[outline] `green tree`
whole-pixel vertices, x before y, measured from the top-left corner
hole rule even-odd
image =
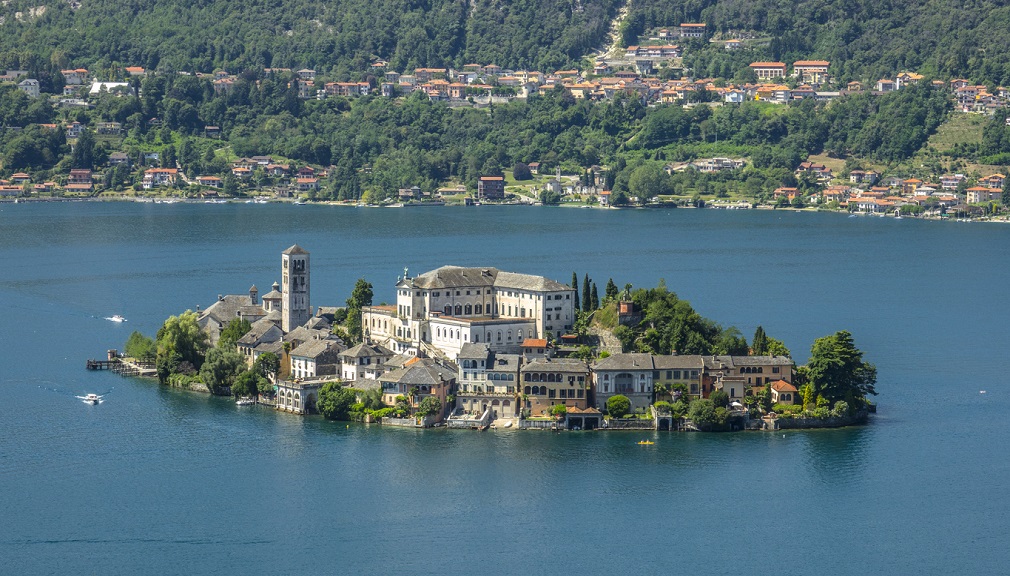
[[[579,281],[578,283],[577,273],[573,271],[571,286],[574,292],[574,310],[577,311],[581,310],[580,302],[579,297]]]
[[[235,197],[239,195],[239,187],[237,179],[230,173],[225,175],[223,180],[222,191],[225,196],[231,197]]]
[[[652,164],[643,164],[633,171],[629,180],[628,185],[630,194],[638,197],[641,202],[649,199],[669,192],[669,184],[667,174],[658,165]]]
[[[135,330],[129,337],[125,344],[124,349],[126,356],[134,358],[141,361],[155,361],[157,354],[157,346],[154,340]]]
[[[221,331],[217,345],[220,348],[233,350],[238,340],[242,338],[251,328],[251,324],[246,318],[237,318],[228,322],[225,328]]]
[[[607,283],[605,287],[605,301],[612,301],[616,300],[619,294],[619,290],[611,277]]]
[[[839,331],[833,335],[820,338],[813,343],[811,350],[811,357],[807,367],[809,371],[809,377],[817,397],[832,403],[843,400],[854,406],[864,402],[867,395],[876,395],[875,387],[877,371],[873,364],[863,361],[861,351],[855,347],[851,334],[846,331]]]
[[[528,166],[524,163],[519,162],[514,165],[513,170],[513,178],[518,181],[532,180],[533,176]]]
[[[587,273],[585,273],[582,285],[582,311],[587,312],[591,312],[592,310],[590,281]]]
[[[749,350],[746,341],[737,328],[733,327],[722,330],[714,343],[712,352],[715,354],[721,354],[739,356],[743,356],[747,355]]]
[[[791,351],[785,346],[783,342],[774,338],[768,337],[767,340],[767,345],[766,354],[773,356],[782,356],[791,357]]]
[[[1002,190],[1001,199],[1001,203],[1003,207],[1010,207],[1010,175],[1004,179],[1004,185]]]
[[[178,316],[170,316],[159,330],[156,337],[159,379],[164,383],[171,371],[175,369],[184,361],[197,369],[201,368],[208,345],[207,333],[202,331],[197,321],[197,316],[195,312],[188,310]]]
[[[349,412],[356,399],[354,392],[347,388],[340,386],[340,384],[335,382],[327,382],[320,388],[316,403],[317,409],[321,415],[328,419],[335,420],[347,420]]]
[[[259,374],[265,378],[271,378],[275,377],[280,367],[280,361],[277,355],[271,352],[264,352],[257,357],[253,364],[253,369]]]
[[[692,422],[701,430],[709,430],[724,426],[728,418],[729,414],[726,408],[716,406],[711,399],[696,399],[690,403],[688,414]]]
[[[754,334],[751,346],[751,353],[756,356],[763,356],[767,354],[767,336],[762,326],[759,325]]]
[[[442,408],[442,404],[438,397],[432,396],[427,396],[420,401],[416,414],[422,416],[438,415]]]
[[[711,393],[709,398],[715,407],[719,407],[726,408],[729,406],[729,396],[724,390],[720,390],[716,389]]]
[[[636,336],[633,330],[627,326],[623,325],[618,325],[613,331],[613,335],[621,342],[622,348],[622,352],[625,351],[632,350]]]
[[[255,396],[259,394],[263,386],[261,381],[267,380],[254,370],[247,370],[240,373],[234,380],[231,386],[232,396],[239,397]]]
[[[222,394],[230,392],[230,388],[239,374],[245,371],[246,366],[244,358],[237,352],[233,350],[218,348],[213,348],[208,351],[205,359],[200,369],[200,378],[213,394]]]
[[[558,418],[562,418],[566,415],[567,411],[567,407],[563,404],[557,404],[552,407],[550,412],[552,416],[554,416]]]
[[[355,286],[350,296],[346,301],[347,307],[347,318],[345,323],[348,333],[354,341],[359,342],[362,340],[363,334],[361,323],[361,315],[363,307],[372,305],[373,291],[372,285],[363,278],[359,278],[356,282]]]
[[[631,412],[631,402],[626,396],[619,394],[609,397],[606,403],[607,412],[610,416],[616,418],[621,418]]]
[[[590,295],[592,310],[596,310],[600,308],[600,302],[597,289],[595,282],[593,282],[591,286],[591,291]]]
[[[81,133],[73,147],[72,164],[74,168],[93,170],[95,162],[95,136],[91,131],[86,129]]]

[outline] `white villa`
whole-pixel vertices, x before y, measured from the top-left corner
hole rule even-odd
[[[567,285],[539,276],[501,271],[491,268],[445,266],[411,278],[407,273],[396,283],[397,297],[396,306],[372,306],[363,308],[362,327],[372,340],[398,353],[417,355],[419,350],[455,359],[466,343],[486,343],[497,352],[516,352],[526,338],[558,338],[571,329],[575,319],[574,290]]]

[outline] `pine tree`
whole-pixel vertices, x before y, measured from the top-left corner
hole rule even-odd
[[[605,300],[616,300],[619,294],[619,290],[612,278],[610,278],[605,288]]]
[[[589,278],[587,273],[584,276],[582,287],[582,311],[587,312],[591,312],[591,300],[590,302],[591,294],[590,283]]]
[[[573,271],[572,281],[571,286],[574,291],[574,309],[577,313],[581,309],[578,290],[579,286],[577,275],[577,273]]]
[[[600,303],[596,284],[594,282],[592,283],[591,292],[592,310],[596,310],[600,308]]]

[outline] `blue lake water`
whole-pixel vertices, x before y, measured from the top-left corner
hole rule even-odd
[[[6,402],[0,414],[0,574],[389,574],[592,574],[682,572],[708,574],[1006,573],[1005,540],[1010,531],[1008,387],[1010,331],[1004,293],[1010,285],[1010,226],[755,211],[617,211],[511,207],[364,209],[323,206],[85,203],[0,206],[1,385]],[[165,317],[256,285],[264,292],[279,276],[279,252],[296,242],[311,252],[312,305],[341,305],[359,276],[373,282],[377,302],[394,299],[393,284],[406,266],[413,275],[444,264],[487,265],[569,281],[573,271],[620,285],[653,286],[661,279],[702,314],[751,336],[759,323],[804,362],[813,339],[846,328],[878,368],[879,412],[867,427],[826,431],[733,434],[472,432],[388,429],[289,416],[205,396],[166,390],[155,383],[84,371],[84,361],[121,346],[132,329],[153,335]],[[88,407],[73,395],[109,391],[105,404]],[[122,325],[102,319],[115,313],[130,319]],[[657,441],[652,447],[634,444],[645,435]]]

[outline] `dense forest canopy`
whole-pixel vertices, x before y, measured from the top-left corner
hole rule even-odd
[[[367,72],[374,59],[388,60],[392,69],[407,70],[417,67],[458,66],[471,62],[521,68],[553,70],[570,65],[602,41],[618,4],[617,0],[346,0],[327,2],[315,0],[245,0],[239,3],[220,0],[82,0],[78,9],[63,1],[38,4],[24,0],[14,0],[1,7],[0,49],[27,50],[53,56],[55,63],[98,69],[116,63],[155,69],[209,72],[221,68],[231,71],[267,67],[312,68],[337,78]]]
[[[785,2],[778,0],[634,0],[624,30],[625,41],[655,27],[675,25],[684,22],[705,22],[711,33],[733,36],[740,31],[753,32],[768,39],[767,45],[737,54],[718,53],[705,60],[699,76],[719,70],[720,63],[738,58],[789,62],[816,58],[832,61],[832,72],[841,80],[877,80],[907,69],[942,78],[963,77],[993,85],[1010,83],[1010,37],[1004,32],[1010,28],[1010,4],[1005,0],[803,0]],[[697,64],[689,54],[686,63]]]

